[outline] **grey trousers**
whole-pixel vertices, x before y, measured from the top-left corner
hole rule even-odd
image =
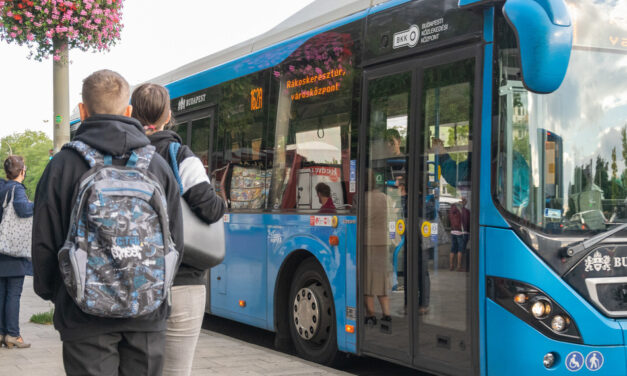
[[[181,376],[190,375],[197,342],[200,332],[205,311],[206,289],[204,285],[191,285],[187,286],[174,286],[171,291],[172,301],[171,314],[167,321],[167,326],[165,348],[165,359],[163,373],[164,376]]]
[[[99,335],[79,340],[63,342],[63,359],[66,375],[130,376],[143,375],[157,376],[161,375],[164,359],[163,355],[165,339],[164,332],[118,332]]]

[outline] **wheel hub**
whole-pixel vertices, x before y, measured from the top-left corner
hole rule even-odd
[[[301,338],[306,340],[310,340],[315,337],[318,332],[320,325],[320,302],[314,291],[308,287],[304,287],[299,290],[295,297],[293,304],[293,318],[295,327]]]

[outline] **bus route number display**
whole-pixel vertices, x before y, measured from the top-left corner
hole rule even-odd
[[[251,91],[251,106],[250,104],[251,111],[254,111],[262,109],[263,101],[263,92],[262,88],[256,88],[252,90]]]

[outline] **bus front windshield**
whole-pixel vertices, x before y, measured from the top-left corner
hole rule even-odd
[[[544,95],[530,93],[523,87],[515,35],[502,16],[499,20],[497,100],[498,120],[495,197],[503,210],[546,233],[586,233],[604,231],[614,224],[627,222],[627,85],[625,81],[627,74],[627,2],[600,2],[592,0],[574,0],[568,2],[575,29],[573,48],[566,77],[560,88],[552,94]]]

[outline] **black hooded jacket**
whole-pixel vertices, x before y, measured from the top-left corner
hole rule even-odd
[[[166,303],[150,314],[138,318],[124,319],[103,318],[84,313],[74,302],[68,293],[62,281],[58,265],[57,255],[65,240],[69,229],[70,217],[78,184],[81,177],[89,168],[88,163],[75,150],[60,150],[48,164],[38,184],[34,202],[32,257],[34,274],[34,290],[42,299],[51,300],[55,303],[54,324],[63,340],[81,339],[105,333],[129,331],[149,332],[165,330],[169,308]],[[128,117],[112,115],[96,115],[90,117],[83,122],[76,135],[75,140],[79,140],[106,154],[117,156],[127,155],[133,149],[144,146],[150,143],[138,121]],[[179,192],[179,187],[166,161],[156,152],[149,166],[149,170],[162,186],[167,197],[168,213],[171,236],[179,253],[183,253],[183,236]],[[127,160],[114,158],[114,164],[124,164]]]
[[[225,203],[216,193],[214,187],[212,186],[202,163],[186,145],[182,145],[177,155],[177,164],[183,187],[183,197],[197,217],[209,224],[216,222],[223,216],[225,209]],[[158,153],[170,164],[169,146],[172,142],[183,144],[179,134],[169,130],[165,130],[149,135],[150,143],[155,146]],[[204,271],[196,268],[186,263],[184,258],[175,278],[174,285],[197,285],[204,284]]]

